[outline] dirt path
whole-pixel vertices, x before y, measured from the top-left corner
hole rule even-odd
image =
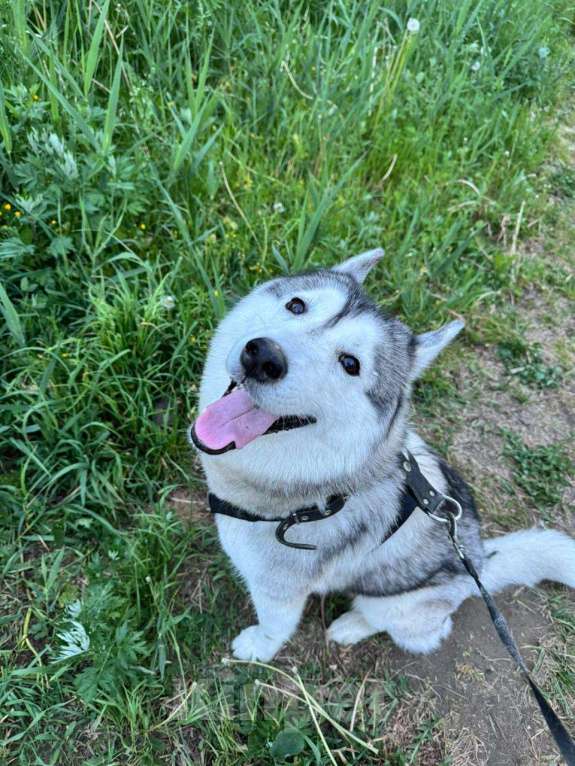
[[[432,442],[435,435],[447,432],[449,459],[475,487],[486,537],[529,525],[544,524],[575,533],[575,487],[572,474],[564,484],[555,503],[546,508],[529,497],[514,474],[518,466],[509,454],[507,433],[517,436],[527,448],[563,448],[573,465],[575,458],[575,317],[572,303],[557,289],[547,287],[527,290],[510,312],[520,337],[530,349],[540,348],[538,369],[521,370],[521,364],[504,364],[496,345],[472,349],[450,370],[457,398],[431,425],[419,417],[418,426]],[[450,754],[452,766],[493,766],[555,764],[559,759],[537,708],[496,637],[480,601],[470,599],[456,615],[452,635],[434,656],[411,659],[391,647],[387,654],[391,668],[413,676],[419,686],[432,693],[445,737],[445,755]],[[529,665],[573,731],[575,727],[575,594],[557,586],[548,585],[538,590],[518,589],[497,598]],[[575,245],[569,218],[574,212],[572,202],[562,221],[566,240],[562,242],[560,232],[554,246],[567,252],[559,260],[554,253],[545,255],[566,277],[575,277],[571,251]],[[557,387],[541,388],[523,383],[532,374],[559,369],[563,371]],[[566,634],[551,613],[559,597],[568,612],[570,628]],[[575,167],[575,130],[565,128],[566,147]],[[525,248],[522,259],[543,255],[540,242]],[[560,673],[570,681],[560,690],[555,678]],[[536,475],[543,488],[547,479]]]

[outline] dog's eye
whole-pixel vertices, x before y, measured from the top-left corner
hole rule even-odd
[[[302,314],[306,311],[306,305],[303,300],[297,297],[293,297],[287,304],[286,302],[285,308],[292,313],[297,315]]]
[[[360,363],[358,359],[351,355],[347,354],[340,354],[339,361],[346,373],[350,375],[355,376],[359,375],[360,371]]]

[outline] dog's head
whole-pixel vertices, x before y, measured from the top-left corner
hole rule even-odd
[[[332,269],[279,278],[257,287],[234,307],[218,328],[211,345],[204,372],[200,400],[200,415],[190,430],[191,439],[202,452],[228,462],[231,468],[248,465],[277,477],[270,465],[290,463],[295,474],[312,475],[320,481],[352,474],[383,441],[392,441],[403,433],[411,383],[460,330],[464,324],[457,320],[434,332],[416,336],[399,320],[385,316],[367,296],[361,286],[369,271],[384,254],[379,248],[352,258]]]

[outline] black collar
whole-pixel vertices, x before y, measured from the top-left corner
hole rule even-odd
[[[293,526],[297,524],[323,520],[336,514],[344,508],[348,498],[344,495],[333,495],[329,497],[323,510],[316,505],[301,508],[292,512],[286,517],[263,517],[240,508],[210,493],[208,497],[210,511],[214,514],[224,515],[248,522],[278,522],[275,532],[277,540],[288,547],[307,550],[315,550],[317,546],[291,542],[285,539],[286,532]],[[405,484],[401,497],[400,507],[392,525],[380,542],[382,545],[408,520],[415,509],[420,507],[427,513],[434,514],[445,499],[443,495],[434,489],[424,477],[414,456],[409,451],[405,450],[399,457],[399,463],[405,475]]]
[[[328,498],[324,511],[316,506],[304,507],[292,512],[286,517],[263,517],[244,510],[210,493],[208,498],[211,513],[225,515],[248,522],[279,522],[275,532],[277,540],[286,546],[301,549],[312,550],[317,547],[309,544],[292,543],[285,539],[285,534],[290,527],[296,524],[322,520],[338,513],[345,505],[348,497],[341,495],[333,495]]]

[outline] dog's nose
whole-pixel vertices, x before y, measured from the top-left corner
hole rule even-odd
[[[248,341],[241,353],[240,360],[247,377],[253,378],[262,383],[277,381],[285,376],[287,372],[287,360],[281,347],[273,340],[266,338],[256,338]]]

